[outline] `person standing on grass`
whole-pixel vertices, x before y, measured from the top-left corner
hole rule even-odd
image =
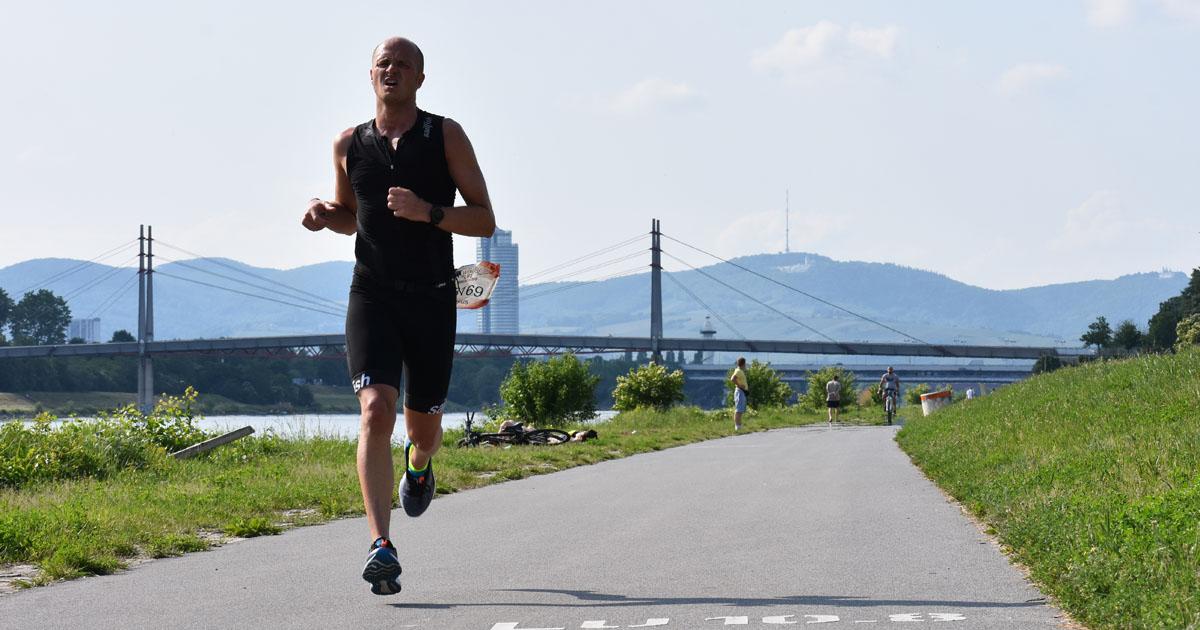
[[[830,381],[826,384],[828,421],[830,426],[838,416],[840,404],[841,389],[841,385],[837,374],[835,373]]]
[[[441,419],[451,373],[457,320],[452,234],[489,238],[495,230],[495,219],[485,181],[468,137],[458,122],[418,109],[415,95],[425,79],[423,53],[413,41],[395,36],[379,44],[373,51],[370,78],[375,94],[375,118],[340,133],[334,141],[335,186],[333,200],[311,199],[301,221],[305,228],[356,236],[354,269],[346,317],[346,349],[350,376],[361,407],[357,470],[372,542],[362,575],[376,595],[399,593],[401,568],[389,533],[395,475],[391,446],[403,373],[405,426],[404,465],[399,490],[400,505],[411,518],[422,515],[436,492],[432,460],[442,441]],[[464,203],[455,207],[456,190]]]
[[[745,367],[746,361],[744,357],[740,357],[737,361],[735,369],[729,379],[735,386],[734,395],[734,430],[739,432],[742,428],[742,418],[743,414],[746,410],[749,390]]]

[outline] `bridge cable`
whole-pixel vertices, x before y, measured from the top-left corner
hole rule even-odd
[[[288,299],[299,300],[308,305],[321,308],[331,308],[332,305],[340,309],[345,309],[347,305],[337,303],[330,300],[326,300],[327,304],[306,300],[296,296],[264,286],[222,274],[195,266],[183,261],[174,260],[163,257],[158,257],[168,262],[188,269],[207,274],[233,282],[241,284],[278,295]],[[156,269],[156,273],[160,273]]]
[[[810,331],[832,343],[839,344],[838,341],[807,324],[731,285],[720,280],[709,274],[670,254],[665,251],[661,251],[663,255],[668,257],[681,263],[695,271],[756,303],[778,314]]]
[[[611,259],[598,264],[544,280],[538,283],[540,285],[556,283],[575,276],[607,266],[635,258],[640,257],[645,255],[645,251],[637,251],[622,257]]]
[[[85,268],[90,264],[98,263],[101,260],[109,258],[118,254],[124,249],[136,243],[138,239],[132,239],[97,256],[87,261],[80,262],[72,267],[56,273],[45,279],[31,285],[19,292],[22,296],[33,289],[41,287],[46,287]]]
[[[103,300],[99,304],[88,317],[88,319],[97,317],[119,302],[124,296],[133,286],[138,277],[137,273],[133,272],[130,278],[107,298]]]
[[[227,268],[242,274],[292,291],[308,297],[302,298],[293,295],[292,299],[314,299],[344,308],[344,305],[285,283],[252,273],[238,267],[229,264],[215,258],[207,257],[160,240],[156,239],[155,243],[192,256],[205,262]]]
[[[645,265],[640,265],[638,267],[619,272],[612,275],[591,280],[581,281],[565,286],[558,287],[539,292],[536,292],[532,295],[520,298],[523,300],[531,300],[581,287],[586,285],[636,274],[638,272],[645,272]]]
[[[672,274],[664,270],[663,275],[674,282],[705,309],[735,333],[739,337],[743,340],[747,339],[739,330],[721,316],[716,310],[711,308],[685,285]]]
[[[635,237],[567,261],[532,274],[530,274],[519,280],[519,284],[528,284],[532,279],[560,270],[587,259],[610,252],[633,243],[639,240],[646,238],[649,234],[645,233]]]
[[[69,301],[78,297],[98,286],[113,276],[125,271],[126,272],[133,271],[129,268],[121,266],[132,262],[137,259],[136,255],[131,258],[124,261],[117,266],[104,270],[101,274],[90,280],[66,292],[61,296],[63,300]]]
[[[284,301],[209,283],[189,278],[178,276],[162,271],[155,271],[156,274],[182,281],[201,285],[242,295],[315,312],[336,317],[344,317],[345,313],[337,313],[307,306]]]
[[[709,256],[778,285],[801,294],[812,299],[863,320],[896,333],[904,337],[928,346],[941,349],[941,347],[904,332],[829,301],[816,296],[751,269],[684,242],[665,234],[660,234],[664,237],[691,249]]]

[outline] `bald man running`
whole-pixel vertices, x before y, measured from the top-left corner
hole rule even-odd
[[[442,443],[441,419],[451,372],[456,322],[452,234],[489,238],[495,230],[495,220],[484,179],[467,135],[455,121],[418,109],[415,95],[425,79],[423,53],[412,41],[399,37],[386,40],[373,50],[370,77],[375,94],[375,118],[338,134],[334,144],[335,184],[333,200],[311,199],[301,224],[311,231],[327,230],[355,236],[355,265],[346,318],[347,354],[350,376],[362,410],[356,465],[372,541],[363,577],[376,595],[399,593],[401,568],[389,533],[394,475],[391,445],[402,373],[405,385],[404,414],[407,433],[404,449],[405,469],[399,489],[400,503],[409,517],[421,516],[436,492],[432,458]],[[464,203],[454,207],[456,189]]]

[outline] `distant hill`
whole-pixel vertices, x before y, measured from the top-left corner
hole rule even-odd
[[[1129,317],[1143,329],[1160,302],[1181,292],[1188,277],[1177,272],[1131,274],[1120,278],[999,291],[971,286],[935,273],[890,264],[838,261],[814,254],[794,253],[742,257],[735,261],[780,282],[930,342],[997,344],[1001,343],[1078,345],[1078,336],[1097,315],[1104,315],[1114,324]],[[284,270],[253,267],[230,259],[198,259],[158,265],[155,280],[155,326],[158,339],[343,332],[342,316],[353,263],[337,261]],[[577,286],[567,283],[522,286],[520,310],[523,331],[579,334],[647,335],[649,314],[649,273]],[[41,287],[44,280],[60,276],[45,287],[68,299],[74,317],[99,316],[105,340],[117,329],[136,330],[136,270],[65,259],[36,259],[0,269],[0,284],[16,301],[22,290]],[[694,271],[667,274],[663,281],[664,333],[668,336],[696,336],[709,310],[696,301],[703,301],[746,338],[815,339],[819,336]],[[721,263],[700,270],[753,296],[837,340],[899,341],[899,335],[799,293]],[[738,338],[738,333],[714,316],[712,322],[720,338]],[[475,331],[475,312],[460,312],[459,330]],[[228,292],[198,282],[255,294],[276,302]]]

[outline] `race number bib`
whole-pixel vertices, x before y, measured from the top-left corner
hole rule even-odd
[[[457,291],[457,309],[478,309],[488,304],[491,295],[500,275],[500,266],[495,263],[484,261],[472,265],[468,265],[458,268],[455,273],[455,280]]]

